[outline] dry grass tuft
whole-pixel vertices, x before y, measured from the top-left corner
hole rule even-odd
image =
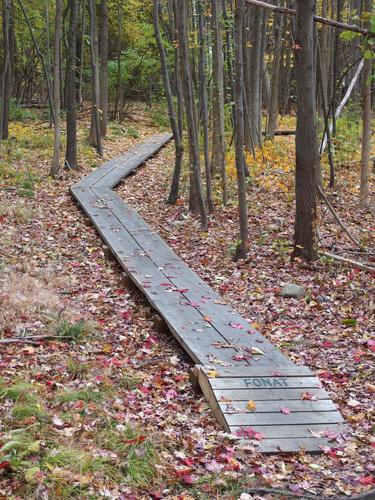
[[[0,332],[6,330],[12,330],[22,321],[26,321],[31,317],[35,320],[42,320],[47,317],[56,316],[61,308],[61,303],[56,291],[56,283],[49,280],[48,272],[46,273],[36,270],[22,271],[16,268],[7,268],[0,271]]]

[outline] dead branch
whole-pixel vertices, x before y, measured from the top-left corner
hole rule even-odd
[[[258,488],[251,488],[246,490],[246,493],[250,494],[252,493],[256,494],[261,493],[267,494],[280,495],[284,497],[294,498],[298,498],[302,500],[308,499],[317,500],[344,500],[348,498],[344,496],[334,497],[323,497],[319,495],[306,494],[294,493],[288,490],[273,488],[260,487]],[[374,499],[375,489],[356,495],[349,497],[353,500],[369,500]]]
[[[327,25],[341,29],[358,33],[364,36],[375,37],[375,33],[360,27],[353,25],[351,25],[333,20],[324,18],[320,16],[314,15],[314,20],[319,23]],[[284,14],[294,16],[295,14],[295,10],[289,8],[272,5],[268,3],[258,0],[244,0],[249,5],[253,5],[257,7],[263,8]]]
[[[318,186],[318,191],[336,221],[343,230],[348,237],[359,249],[364,250],[364,249],[363,245],[359,244],[361,243],[353,237],[349,231],[345,226],[336,212],[330,202],[326,195],[324,193],[320,186]]]
[[[334,254],[323,252],[319,252],[319,255],[323,256],[336,260],[345,264],[349,264],[362,270],[368,272],[375,273],[375,267],[369,266],[357,261],[340,256]]]
[[[35,336],[20,337],[5,339],[0,339],[0,344],[22,343],[29,343],[38,345],[38,342],[45,340],[47,340],[71,338],[72,337],[67,336],[53,335],[37,335]]]

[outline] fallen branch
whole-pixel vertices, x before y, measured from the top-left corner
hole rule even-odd
[[[260,493],[269,494],[280,495],[291,498],[298,498],[302,500],[306,499],[319,500],[347,500],[348,496],[330,497],[323,497],[319,495],[305,494],[298,493],[294,493],[288,490],[273,488],[260,487],[258,488],[251,488],[246,490],[246,493],[250,494],[253,493]],[[374,499],[375,489],[356,495],[349,496],[353,500],[369,500]]]
[[[337,108],[335,114],[335,119],[338,119],[345,105],[349,99],[362,70],[364,66],[364,59],[361,59],[360,63],[354,76],[351,81],[349,86],[341,102]],[[323,142],[320,149],[320,154],[323,153],[327,145],[328,139],[328,135],[325,131]],[[333,131],[333,125],[331,122],[328,126],[329,128],[329,132],[332,133]]]
[[[316,22],[338,28],[344,30],[355,32],[365,36],[375,37],[375,33],[363,28],[357,26],[344,23],[314,15],[314,20]],[[257,7],[263,8],[284,14],[294,16],[295,14],[295,10],[289,8],[272,5],[268,3],[258,0],[244,0],[249,5],[253,5]]]
[[[38,344],[38,342],[45,340],[61,339],[70,338],[68,339],[72,338],[68,336],[52,335],[41,335],[39,336],[34,336],[20,337],[5,339],[0,339],[0,344],[21,343],[27,343]]]
[[[348,264],[349,264],[362,270],[368,272],[375,273],[375,267],[369,266],[357,261],[343,257],[339,256],[329,253],[323,252],[319,252],[319,255],[324,256],[343,263]]]
[[[320,186],[318,186],[318,191],[336,221],[343,230],[348,237],[359,249],[364,250],[364,246],[360,244],[360,242],[354,238],[345,226],[336,212],[330,202],[326,195],[324,193]]]

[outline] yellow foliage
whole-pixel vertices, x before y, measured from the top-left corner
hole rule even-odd
[[[245,155],[247,165],[249,169],[251,180],[257,184],[260,188],[270,192],[282,192],[289,195],[293,190],[293,176],[295,164],[294,141],[289,138],[283,138],[272,141],[266,141],[262,148],[258,148],[254,154],[247,152]],[[227,156],[227,174],[230,180],[234,181],[236,177],[235,153],[232,149]]]

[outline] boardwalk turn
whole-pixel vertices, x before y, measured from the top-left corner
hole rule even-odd
[[[308,451],[320,451],[320,446],[329,444],[329,436],[343,431],[343,419],[316,377],[305,367],[295,365],[227,304],[223,301],[222,297],[203,282],[145,222],[137,213],[112,191],[113,187],[167,143],[171,138],[171,134],[163,134],[149,138],[119,158],[109,161],[72,187],[71,192],[82,207],[126,273],[165,320],[170,330],[197,365],[195,371],[200,387],[219,421],[227,431],[258,443],[263,452],[296,451],[302,448]]]

